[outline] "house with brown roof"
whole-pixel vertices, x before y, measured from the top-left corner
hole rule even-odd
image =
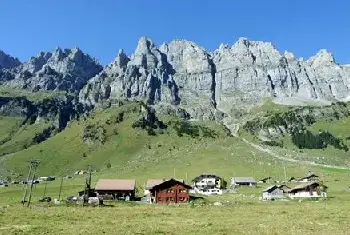
[[[132,200],[135,198],[136,188],[136,181],[132,179],[102,179],[97,182],[95,189],[96,194],[97,192],[97,196],[102,198],[105,200]]]
[[[291,199],[296,198],[314,198],[327,197],[327,189],[328,187],[319,183],[320,182],[308,182],[310,183],[301,184],[289,190],[288,195]]]
[[[189,200],[190,196],[189,191],[192,187],[182,182],[178,181],[174,179],[170,179],[154,186],[150,189],[151,197],[151,203],[163,204],[178,203],[185,203],[189,202]]]
[[[148,179],[146,183],[144,189],[144,195],[150,195],[150,189],[157,185],[158,185],[164,182],[170,180],[168,179]],[[184,183],[184,180],[182,179],[174,179],[180,182]]]

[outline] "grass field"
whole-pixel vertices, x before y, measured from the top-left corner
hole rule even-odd
[[[42,91],[34,92],[24,89],[15,88],[1,85],[0,88],[0,97],[25,97],[29,100],[34,102],[37,101],[41,101],[45,99],[49,99],[57,96],[62,94],[66,94],[68,92],[58,91],[54,91],[56,92],[50,91]]]
[[[0,205],[11,205],[0,210],[0,234],[348,234],[350,227],[349,223],[350,217],[350,204],[349,200],[350,192],[346,192],[344,186],[350,183],[348,171],[331,171],[323,169],[318,169],[323,175],[325,182],[329,187],[329,196],[326,200],[314,201],[298,201],[260,202],[258,198],[266,184],[261,185],[257,188],[240,188],[236,192],[217,196],[207,197],[203,200],[185,205],[177,206],[173,205],[165,206],[139,204],[135,202],[106,203],[109,207],[90,207],[40,204],[36,201],[43,195],[44,184],[38,185],[34,192],[33,203],[29,209],[19,204],[23,191],[21,186],[14,186],[0,189]],[[80,176],[73,179],[65,180],[62,193],[63,197],[74,194],[83,187],[84,178]],[[57,198],[59,186],[59,181],[48,182],[47,195]],[[221,202],[223,206],[214,206],[212,202]],[[99,172],[93,178],[99,178]]]

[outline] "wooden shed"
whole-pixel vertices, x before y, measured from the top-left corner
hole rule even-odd
[[[187,203],[189,200],[190,196],[189,191],[192,187],[182,182],[178,181],[174,179],[170,179],[152,187],[150,190],[151,196],[151,202],[154,202],[159,204],[180,203]]]

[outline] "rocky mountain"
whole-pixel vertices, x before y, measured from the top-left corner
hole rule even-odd
[[[350,95],[350,66],[342,66],[336,63],[331,53],[323,50],[306,61],[301,58],[297,58],[290,52],[280,53],[271,43],[256,41],[251,41],[245,38],[241,38],[232,46],[222,45],[212,53],[207,52],[201,47],[192,42],[184,40],[176,40],[168,44],[164,44],[158,47],[148,38],[144,37],[140,39],[134,54],[129,57],[121,50],[116,59],[101,72],[89,81],[79,94],[80,101],[89,106],[94,106],[104,101],[118,98],[143,99],[154,106],[171,105],[184,108],[193,118],[200,117],[214,118],[218,112],[230,114],[235,105],[259,103],[265,96],[281,100],[285,98],[297,99],[310,100],[331,101],[347,99]]]
[[[30,124],[42,122],[51,122],[56,129],[61,130],[65,128],[67,124],[70,120],[78,118],[84,111],[82,106],[76,98],[76,97],[69,95],[61,95],[51,98],[53,99],[46,99],[34,102],[29,100],[25,97],[0,97],[0,116],[5,116],[21,118],[24,120],[23,124],[27,123]]]
[[[350,99],[350,65],[339,65],[328,51],[322,50],[314,56],[307,60],[297,58],[290,52],[280,53],[270,42],[252,41],[242,37],[232,45],[222,45],[213,52],[208,52],[203,48],[190,41],[182,40],[175,40],[157,47],[151,39],[142,37],[139,41],[135,51],[131,56],[126,55],[121,49],[113,62],[103,68],[92,58],[77,48],[63,50],[59,48],[52,53],[41,53],[22,64],[6,62],[6,69],[2,68],[0,74],[0,82],[5,85],[33,90],[63,90],[71,92],[79,92],[79,100],[85,107],[90,109],[96,106],[110,102],[116,99],[142,100],[151,105],[159,112],[175,111],[183,116],[194,118],[217,119],[233,116],[237,107],[256,104],[269,97],[280,103],[287,104],[296,104],[295,100],[316,101],[328,104],[333,101]]]
[[[75,92],[81,89],[89,79],[99,73],[103,68],[98,62],[83,52],[79,48],[69,49],[63,49],[57,48],[53,53],[47,52],[40,52],[37,56],[30,58],[30,60],[22,64],[15,66],[8,70],[2,70],[0,74],[0,80],[3,84],[18,88],[30,89],[34,91],[43,90],[62,90],[70,92]]]
[[[21,62],[16,58],[12,57],[1,50],[0,51],[0,69],[10,69],[15,67],[21,64]]]

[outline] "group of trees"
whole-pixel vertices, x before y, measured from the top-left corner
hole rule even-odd
[[[333,136],[332,134],[327,131],[322,131],[320,130],[318,134],[314,134],[308,130],[295,128],[292,132],[291,134],[293,143],[301,149],[322,149],[327,148],[328,145],[330,145],[337,149],[343,150],[347,152],[347,151],[349,151],[348,145],[344,144],[342,140]]]

